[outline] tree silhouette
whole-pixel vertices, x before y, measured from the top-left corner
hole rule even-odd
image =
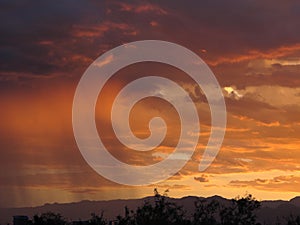
[[[219,224],[217,220],[219,211],[220,205],[217,201],[214,200],[210,202],[207,202],[207,200],[199,200],[195,202],[195,210],[193,218],[193,225],[215,225]]]
[[[125,216],[123,217],[119,215],[118,217],[117,215],[117,220],[119,225],[134,225],[136,224],[134,218],[134,214],[133,216],[134,212],[131,210],[130,212],[127,206],[125,208]]]
[[[135,217],[137,224],[138,225],[143,225],[141,224],[148,225],[154,224],[161,225],[165,225],[172,224],[177,225],[189,224],[189,221],[185,219],[185,213],[182,207],[178,206],[174,203],[168,201],[167,198],[167,194],[168,190],[165,191],[163,195],[159,194],[159,193],[156,188],[155,190],[154,188],[155,199],[155,203],[153,207],[149,202],[144,204],[142,207],[137,209]]]
[[[89,221],[89,225],[105,225],[107,224],[103,216],[103,212],[102,211],[100,215],[98,215],[94,213],[91,214],[91,219]]]
[[[36,225],[66,225],[67,223],[65,219],[58,213],[48,212],[44,213],[40,214],[42,215],[34,215],[33,220],[33,224]]]
[[[242,198],[238,197],[232,200],[232,204],[228,207],[223,207],[220,212],[221,222],[222,225],[256,225],[256,216],[254,212],[261,206],[260,202],[253,198],[251,194],[249,194]]]
[[[289,215],[291,216],[287,219],[287,225],[300,225],[300,216],[294,217],[293,215]]]
[[[118,217],[119,224],[122,225],[180,225],[186,225],[191,224],[189,220],[185,219],[185,214],[183,209],[175,204],[167,200],[167,192],[166,190],[162,196],[157,190],[158,189],[154,189],[154,199],[156,201],[152,205],[148,200],[140,207],[138,207],[135,213],[133,211],[129,212],[128,208],[125,208],[125,217]]]

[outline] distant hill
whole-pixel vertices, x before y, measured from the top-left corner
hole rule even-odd
[[[296,197],[292,199],[291,198],[290,203],[296,205],[294,206],[300,207],[300,197]]]
[[[136,210],[135,209],[146,201],[154,201],[154,197],[147,197],[142,199],[120,200],[98,201],[90,201],[86,200],[81,202],[60,204],[56,203],[52,204],[46,204],[42,206],[35,207],[15,208],[4,208],[0,209],[0,224],[5,224],[9,223],[12,224],[12,215],[26,215],[31,218],[34,214],[51,211],[54,212],[59,213],[69,220],[85,220],[90,218],[91,213],[99,213],[104,212],[104,217],[108,219],[115,219],[119,215],[124,215],[124,207],[126,206],[130,209]],[[287,201],[280,200],[272,201],[262,201],[262,208],[257,212],[258,220],[263,224],[264,222],[269,223],[274,223],[279,219],[277,218],[287,217],[291,214],[300,215],[300,196]],[[179,199],[173,198],[169,198],[169,201],[174,202],[179,206],[183,206],[186,210],[188,215],[192,215],[194,208],[194,202],[198,199],[205,199],[208,201],[216,200],[225,205],[230,203],[230,200],[219,196],[214,196],[206,198],[191,196],[187,196]]]

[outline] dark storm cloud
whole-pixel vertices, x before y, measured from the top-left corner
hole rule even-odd
[[[96,57],[104,51],[126,42],[144,39],[160,39],[175,42],[186,46],[199,53],[200,49],[206,49],[207,53],[203,54],[203,58],[209,61],[213,61],[220,57],[230,57],[244,54],[251,50],[265,50],[279,47],[285,45],[292,45],[298,42],[300,35],[299,27],[300,23],[300,3],[296,1],[239,1],[235,0],[225,1],[194,1],[188,4],[180,1],[173,1],[171,5],[164,2],[149,1],[141,3],[136,1],[119,2],[91,1],[76,0],[71,3],[67,1],[47,1],[35,2],[22,0],[24,1],[1,1],[0,27],[2,32],[0,38],[1,46],[0,50],[1,66],[1,71],[28,72],[35,74],[48,74],[59,71],[73,71],[79,67],[81,72]]]
[[[178,1],[172,4],[168,4],[169,10],[173,9],[179,19],[181,15],[183,24],[178,23],[177,30],[176,26],[172,26],[175,30],[189,31],[191,38],[188,40],[193,42],[192,47],[201,42],[205,46],[214,51],[223,52],[233,52],[248,49],[267,49],[276,47],[281,45],[298,43],[300,34],[299,28],[300,22],[300,5],[299,1],[257,1],[248,0],[244,1],[232,0],[226,1],[215,0],[211,1],[194,1],[189,4],[182,1]]]
[[[35,74],[47,74],[52,72],[61,66],[57,61],[56,56],[61,60],[68,55],[61,54],[64,44],[67,40],[71,41],[71,34],[72,26],[83,21],[84,15],[88,13],[93,14],[97,14],[98,18],[104,15],[103,11],[105,7],[100,7],[96,8],[92,2],[78,0],[70,2],[71,1],[27,1],[1,1],[0,27],[1,31],[0,41],[1,45],[0,49],[1,67],[1,71],[29,72]]]

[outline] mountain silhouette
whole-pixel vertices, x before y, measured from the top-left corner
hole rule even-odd
[[[154,196],[138,199],[120,200],[96,201],[91,201],[87,200],[71,203],[56,203],[50,204],[48,203],[42,206],[17,208],[4,208],[0,209],[0,224],[12,223],[12,219],[14,215],[27,215],[30,219],[35,214],[49,211],[59,213],[69,220],[85,220],[91,217],[91,213],[100,213],[103,211],[105,219],[111,220],[115,219],[119,215],[124,215],[124,210],[125,206],[133,210],[147,201],[154,202]],[[258,219],[261,223],[274,224],[280,218],[287,217],[291,215],[300,216],[300,197],[296,197],[288,201],[281,200],[269,201],[261,201],[262,206],[257,213]],[[168,201],[173,202],[182,207],[187,211],[187,215],[191,215],[195,208],[194,204],[198,199],[205,200],[209,202],[214,200],[224,205],[229,205],[232,200],[218,196],[206,197],[208,198],[191,196],[180,198],[172,198],[168,197]]]

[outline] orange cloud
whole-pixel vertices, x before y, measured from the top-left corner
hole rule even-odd
[[[73,28],[73,35],[74,37],[85,38],[90,38],[101,37],[106,33],[110,31],[117,30],[124,32],[124,34],[129,35],[136,35],[137,31],[131,26],[127,24],[123,23],[117,23],[109,21],[105,21],[101,23],[94,25],[74,25]]]
[[[271,179],[260,179],[258,178],[254,180],[245,181],[235,180],[230,182],[229,184],[230,186],[239,187],[253,187],[257,189],[268,190],[277,191],[281,192],[283,190],[293,192],[298,192],[299,190],[300,180],[300,176],[289,175],[287,176],[278,176]]]
[[[153,28],[154,27],[158,26],[158,22],[155,21],[151,21],[150,24]]]
[[[160,15],[166,15],[168,14],[167,11],[158,6],[159,5],[149,4],[150,3],[146,4],[138,5],[130,4],[119,2],[118,5],[120,6],[120,10],[122,11],[138,13],[146,13],[151,12]]]
[[[293,44],[295,45],[282,46],[269,50],[265,51],[259,50],[250,50],[243,54],[236,54],[232,55],[228,54],[228,56],[224,57],[216,57],[216,59],[212,60],[207,60],[207,63],[213,66],[216,66],[221,64],[232,63],[237,63],[245,61],[248,61],[261,58],[264,59],[275,59],[288,56],[300,51],[300,44]]]

